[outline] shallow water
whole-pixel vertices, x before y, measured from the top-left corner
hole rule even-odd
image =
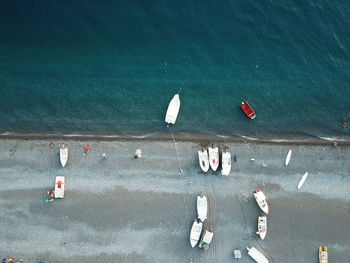
[[[349,139],[349,130],[341,127],[340,119],[349,115],[350,76],[349,49],[350,36],[347,32],[350,22],[350,4],[343,1],[303,1],[299,3],[287,1],[242,2],[226,1],[152,1],[152,4],[136,1],[83,1],[63,2],[54,0],[22,2],[4,1],[0,3],[0,109],[0,132],[36,133],[95,134],[122,134],[145,135],[170,133],[165,127],[164,119],[167,105],[173,95],[180,90],[181,108],[173,133],[266,138],[318,138]],[[241,100],[248,100],[257,113],[257,118],[252,122],[239,110]]]

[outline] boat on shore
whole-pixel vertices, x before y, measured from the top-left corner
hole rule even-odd
[[[168,106],[168,108],[166,114],[165,121],[168,125],[171,124],[175,124],[179,111],[180,107],[180,103],[179,94],[175,94],[171,101],[170,102]]]
[[[254,259],[257,263],[269,263],[268,259],[258,250],[254,247],[248,248],[250,247],[247,247],[248,253],[248,255]]]
[[[202,230],[203,223],[201,221],[197,222],[197,220],[195,220],[192,226],[190,234],[190,241],[192,249],[194,247],[195,247],[198,242],[199,241]]]
[[[257,190],[254,191],[254,196],[257,203],[261,209],[261,210],[267,214],[268,214],[269,211],[267,202],[266,197],[262,191],[257,189]]]
[[[228,176],[231,170],[231,153],[229,152],[223,152],[222,155],[222,167],[221,174],[227,176]]]
[[[208,147],[209,156],[209,160],[210,166],[214,172],[215,171],[218,169],[219,163],[219,148],[217,147]]]
[[[198,217],[203,223],[207,218],[207,199],[205,195],[199,195],[201,196],[197,196],[197,211]]]
[[[306,172],[300,180],[298,184],[298,187],[296,188],[300,189],[306,180],[308,175],[308,172]]]
[[[204,248],[202,249],[206,250],[208,249],[213,237],[213,231],[209,230],[210,229],[205,229],[203,234],[199,242],[198,248]]]
[[[319,248],[319,263],[328,263],[328,253],[327,246],[326,248],[325,246],[323,251],[321,245]]]
[[[265,216],[259,216],[258,219],[258,231],[256,232],[260,237],[263,241],[265,237],[267,232],[267,217]]]
[[[285,166],[288,166],[289,163],[291,158],[292,150],[289,150],[287,155],[286,158],[285,162]]]
[[[54,197],[57,198],[64,198],[65,184],[65,177],[63,176],[56,176],[55,185],[55,190]]]
[[[208,172],[209,168],[209,159],[207,150],[202,150],[204,151],[198,151],[198,154],[200,166],[203,172]]]
[[[65,167],[66,163],[67,165],[68,157],[68,148],[63,144],[62,148],[60,148],[60,160],[62,167]]]
[[[256,117],[256,115],[254,111],[247,101],[244,101],[243,103],[242,101],[240,106],[242,110],[246,115],[246,116],[252,120]]]

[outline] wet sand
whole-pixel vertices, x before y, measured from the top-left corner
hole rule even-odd
[[[231,174],[227,178],[218,172],[201,173],[196,151],[211,141],[177,141],[178,161],[173,142],[168,140],[99,140],[77,141],[68,139],[22,140],[23,139],[0,139],[0,198],[1,202],[0,221],[0,256],[35,262],[39,259],[49,262],[190,262],[234,262],[233,249],[238,248],[242,250],[242,263],[254,262],[246,253],[246,246],[255,246],[266,254],[272,262],[318,262],[318,246],[328,246],[330,262],[349,262],[350,252],[350,203],[350,166],[349,160],[350,147],[346,142],[336,148],[326,144],[236,142],[221,140],[217,142],[221,149],[228,148],[238,161],[233,163]],[[201,193],[207,194],[209,201],[209,214],[204,226],[214,230],[214,241],[206,252],[190,246],[189,239],[190,227],[196,215],[196,196]],[[256,235],[257,216],[261,213],[252,195],[255,188],[262,189],[269,199],[270,208],[267,237],[262,242]],[[57,175],[66,175],[66,186],[65,199],[45,204],[46,191],[54,186],[54,180]],[[60,166],[58,152],[63,141],[70,151],[69,162],[65,169]],[[307,170],[309,175],[302,188],[298,191],[297,183]],[[288,149],[294,150],[289,166],[283,166]],[[143,150],[143,158],[137,160],[132,157],[137,147]],[[92,150],[84,157],[83,150],[84,144],[89,144]],[[101,157],[103,151],[109,156],[105,161]],[[60,248],[66,242],[64,250]],[[178,173],[183,168],[183,174]]]

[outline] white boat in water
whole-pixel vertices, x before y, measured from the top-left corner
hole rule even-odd
[[[257,263],[269,263],[268,259],[258,250],[254,247],[248,248],[250,247],[247,247],[248,253],[248,255],[254,259]]]
[[[198,242],[199,241],[202,230],[202,227],[203,225],[201,221],[197,222],[197,220],[195,220],[192,226],[190,234],[190,242],[192,247],[195,247]]]
[[[267,215],[268,213],[268,205],[266,199],[266,197],[262,191],[257,189],[257,190],[254,191],[254,195],[255,199],[262,211],[266,213]]]
[[[199,195],[201,196],[197,196],[197,209],[198,217],[203,223],[207,217],[207,199],[205,195]]]
[[[65,177],[63,176],[56,176],[55,185],[55,198],[62,198],[64,197],[65,185]]]
[[[214,172],[215,171],[218,169],[219,163],[219,148],[217,147],[209,147],[208,149],[209,155],[209,160],[210,166]]]
[[[256,232],[260,237],[263,241],[265,237],[267,232],[267,217],[265,216],[259,216],[258,219],[258,231]]]
[[[285,161],[285,166],[288,166],[289,163],[291,158],[292,150],[289,150]]]
[[[168,108],[166,113],[165,122],[169,124],[175,124],[178,114],[180,107],[180,103],[179,94],[175,94],[171,101],[170,102],[168,106]]]
[[[68,148],[63,145],[61,149],[60,147],[60,160],[62,167],[66,167],[65,166],[68,160]]]
[[[198,151],[198,154],[200,166],[201,168],[204,172],[208,172],[209,168],[209,161],[208,154],[207,150],[203,150],[205,151]]]
[[[221,174],[227,176],[228,176],[231,170],[231,153],[229,152],[223,152],[222,155],[222,167]]]
[[[307,178],[308,174],[308,172],[306,172],[301,179],[298,184],[298,187],[296,188],[300,189],[304,183]]]

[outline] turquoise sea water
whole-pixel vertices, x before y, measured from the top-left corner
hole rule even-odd
[[[6,0],[0,2],[0,132],[33,133],[136,135],[164,134],[169,132],[164,122],[167,105],[173,95],[180,90],[181,108],[173,133],[270,138],[317,138],[321,137],[350,138],[350,128],[342,128],[340,119],[350,115],[350,2],[318,0],[294,1],[273,0],[267,1],[192,0],[116,1],[66,1],[42,0],[20,1]],[[257,118],[251,122],[240,110],[239,105],[242,100],[248,100],[257,113]]]

